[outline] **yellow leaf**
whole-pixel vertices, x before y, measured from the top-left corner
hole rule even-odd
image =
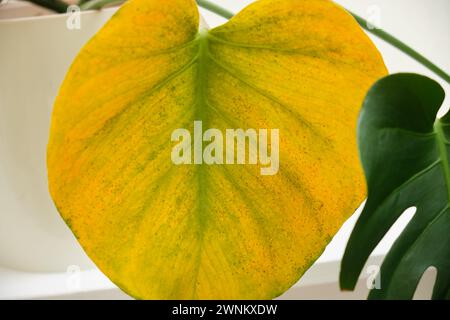
[[[356,119],[363,97],[371,84],[386,73],[381,56],[351,16],[333,2],[325,0],[257,0],[224,25],[212,30],[199,30],[198,10],[194,0],[131,0],[125,4],[81,51],[68,72],[55,104],[48,148],[48,171],[50,192],[59,211],[87,253],[102,271],[123,290],[136,298],[153,299],[260,299],[276,297],[291,287],[319,256],[338,229],[364,198],[365,188],[356,148]],[[274,175],[261,175],[262,164],[174,164],[170,156],[176,144],[170,138],[176,128],[186,128],[192,133],[195,120],[202,121],[203,130],[216,128],[225,134],[226,129],[279,129],[279,170]]]

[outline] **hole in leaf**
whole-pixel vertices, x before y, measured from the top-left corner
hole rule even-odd
[[[419,282],[414,295],[413,298],[415,300],[430,300],[432,296],[433,290],[434,285],[437,277],[437,270],[434,266],[430,266],[430,267],[426,269]]]

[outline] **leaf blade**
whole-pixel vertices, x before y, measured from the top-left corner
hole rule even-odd
[[[276,35],[287,27],[284,21],[294,9],[301,10],[307,18],[287,19],[291,30],[303,26],[334,41],[332,47],[321,45],[306,67],[304,55],[294,55],[290,52],[238,50],[230,44],[218,44],[210,39],[217,31],[198,31],[198,12],[193,0],[177,0],[163,4],[156,0],[130,0],[82,50],[68,73],[55,104],[48,150],[49,188],[58,209],[88,254],[105,274],[133,297],[150,299],[243,298],[259,299],[275,297],[288,289],[315,260],[348,215],[362,200],[364,188],[355,148],[356,142],[352,132],[364,91],[373,81],[387,72],[378,52],[350,16],[329,1],[302,1],[306,5],[299,8],[298,1],[261,0],[230,21],[231,29],[244,27],[251,19],[251,13],[276,24],[260,25],[265,33]],[[193,120],[203,120],[204,129],[216,128],[224,132],[228,128],[278,128],[283,131],[280,172],[273,176],[260,176],[259,166],[172,165],[170,133],[177,128],[187,128],[192,132]],[[345,36],[316,27],[335,19],[347,29]],[[322,121],[321,116],[331,109],[340,118],[329,124]],[[304,97],[294,91],[317,93],[324,84],[326,99],[318,94]],[[244,67],[242,62],[251,60],[259,64],[258,68]],[[241,39],[250,41],[258,37],[248,31]],[[283,38],[293,45],[299,40],[284,34]],[[355,49],[348,45],[347,38],[359,46]],[[235,31],[222,29],[221,37]],[[311,47],[317,46],[321,42],[312,40]],[[283,68],[274,62],[278,59],[283,62]],[[265,77],[275,90],[268,88]],[[328,9],[326,15],[320,12],[324,7]]]
[[[369,193],[366,205],[353,231],[347,246],[342,263],[340,279],[342,288],[350,289],[354,287],[365,262],[372,251],[403,211],[412,206],[417,206],[416,214],[391,248],[381,268],[381,290],[372,290],[368,298],[379,299],[386,298],[409,299],[413,296],[416,286],[425,270],[431,265],[436,264],[445,279],[447,271],[445,260],[449,254],[448,250],[440,249],[436,255],[431,257],[425,252],[416,248],[435,219],[445,216],[449,201],[448,184],[444,172],[449,160],[442,158],[441,137],[436,130],[435,117],[444,97],[443,89],[435,82],[425,77],[411,74],[398,74],[384,78],[374,85],[367,95],[359,121],[359,147],[368,185]],[[441,241],[448,241],[441,233]],[[435,236],[434,241],[439,241]]]

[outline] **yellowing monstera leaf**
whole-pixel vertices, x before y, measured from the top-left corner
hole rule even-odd
[[[134,297],[147,299],[264,298],[276,297],[292,286],[318,257],[341,225],[360,203],[365,195],[364,178],[358,160],[355,129],[358,112],[365,93],[374,81],[387,73],[379,53],[351,16],[338,6],[328,0],[263,0],[255,2],[222,26],[211,30],[200,29],[198,8],[193,0],[131,0],[125,4],[80,52],[67,75],[55,104],[48,148],[48,170],[50,191],[57,208],[87,253],[104,273],[123,290]],[[210,164],[200,161],[174,164],[172,155],[179,142],[172,138],[176,129],[184,128],[192,134],[193,145],[203,139],[194,133],[194,121],[201,122],[203,133],[212,128],[225,134],[227,129],[252,129],[278,133],[279,166],[270,174],[262,174],[263,161],[253,164],[246,158],[243,164]],[[187,144],[182,151],[192,160],[198,151]],[[268,142],[268,153],[276,151],[269,141]],[[215,149],[216,153],[225,152],[225,147]]]

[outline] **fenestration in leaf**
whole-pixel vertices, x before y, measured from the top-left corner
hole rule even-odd
[[[147,299],[259,299],[276,297],[292,286],[317,258],[348,216],[359,206],[365,195],[364,179],[357,155],[356,138],[356,122],[360,106],[366,92],[374,82],[386,74],[386,69],[379,53],[352,17],[340,7],[328,0],[258,0],[224,24],[212,30],[199,30],[198,9],[194,0],[132,0],[127,2],[81,51],[68,72],[54,106],[48,149],[48,172],[50,192],[59,211],[93,261],[114,282],[133,297]],[[175,165],[171,160],[171,134],[175,129],[185,128],[192,132],[193,120],[203,121],[203,129],[279,129],[280,166],[277,175],[261,176],[259,165]]]
[[[345,289],[353,289],[365,262],[372,251],[396,220],[407,208],[415,206],[417,210],[413,218],[391,248],[381,267],[381,289],[373,289],[369,295],[370,299],[411,299],[424,271],[431,266],[437,267],[438,272],[433,294],[434,299],[450,299],[450,165],[449,161],[450,141],[450,113],[438,121],[436,117],[445,95],[443,90],[438,83],[423,76],[412,74],[395,74],[378,81],[367,94],[360,117],[358,127],[358,143],[368,186],[368,197],[367,202],[349,240],[342,263],[341,276],[341,287]]]

